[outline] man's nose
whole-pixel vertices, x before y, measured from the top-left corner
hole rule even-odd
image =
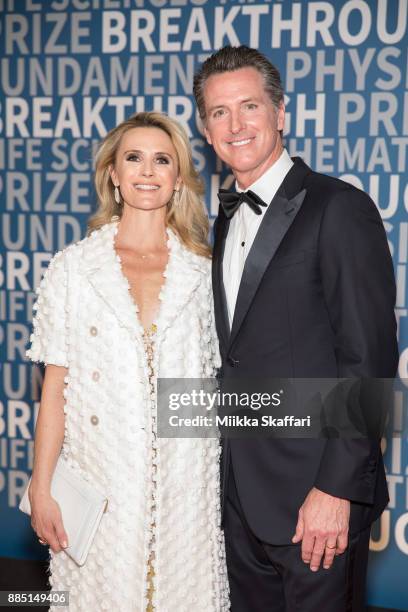
[[[235,112],[230,113],[230,131],[235,134],[235,133],[239,133],[244,127],[244,123],[243,122],[242,117],[239,111]]]

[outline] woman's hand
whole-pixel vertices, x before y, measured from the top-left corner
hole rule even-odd
[[[50,485],[63,441],[65,420],[64,411],[64,393],[65,378],[68,374],[67,368],[53,365],[47,365],[43,384],[39,414],[36,425],[34,449],[34,460],[33,473],[28,493],[31,506],[31,523],[41,542],[49,545],[55,553],[68,546],[68,539],[64,528],[60,509],[57,503],[52,497],[50,491]]]
[[[64,528],[60,509],[58,504],[49,492],[37,492],[30,487],[29,492],[29,496],[31,507],[31,525],[38,536],[40,541],[49,545],[55,554],[68,546],[68,538]]]

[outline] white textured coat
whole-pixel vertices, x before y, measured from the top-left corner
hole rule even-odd
[[[27,353],[31,360],[68,367],[65,392],[65,436],[62,452],[71,467],[108,496],[109,502],[85,565],[79,568],[65,553],[51,554],[51,583],[54,590],[70,590],[70,612],[110,610],[125,612],[143,612],[146,608],[146,578],[151,530],[152,460],[151,411],[147,363],[142,337],[143,330],[114,246],[118,222],[113,221],[80,242],[55,255],[40,286],[31,347]],[[157,464],[154,604],[157,612],[217,612],[229,609],[223,536],[220,527],[219,486],[219,445],[216,439],[159,439]],[[161,293],[155,347],[155,371],[163,378],[199,378],[212,376],[219,359],[214,326],[209,261],[188,251],[173,233],[168,231],[170,256]]]

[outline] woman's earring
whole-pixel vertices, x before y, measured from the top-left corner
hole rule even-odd
[[[120,194],[118,186],[115,186],[114,193],[115,202],[118,204],[122,203],[121,202],[120,198]]]

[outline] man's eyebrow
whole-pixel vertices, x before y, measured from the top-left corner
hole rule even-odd
[[[255,97],[249,97],[239,101],[240,104],[251,102],[259,102],[259,99]],[[215,105],[211,106],[208,110],[208,112],[211,112],[215,110],[216,109],[223,108],[229,105],[220,103],[220,104]]]
[[[224,104],[216,104],[218,105],[211,106],[208,110],[208,112],[211,112],[216,109],[222,108],[226,105]]]

